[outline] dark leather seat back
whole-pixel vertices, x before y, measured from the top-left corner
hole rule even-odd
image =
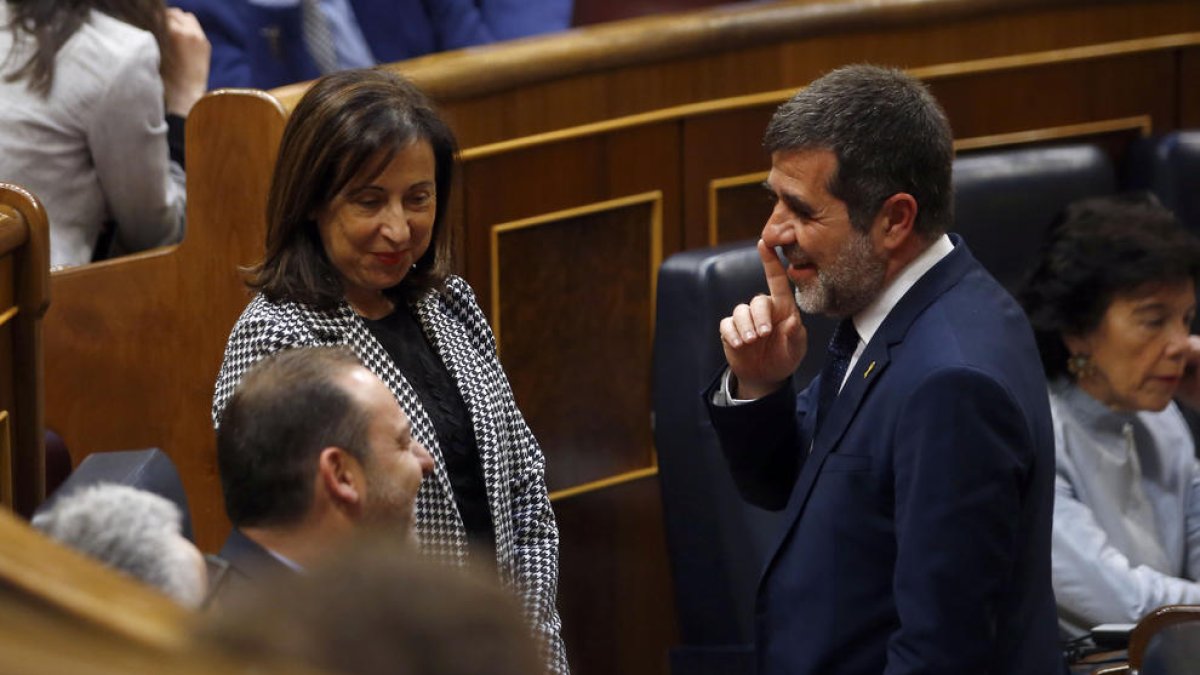
[[[660,479],[682,645],[672,651],[672,673],[752,673],[753,618],[755,590],[768,547],[778,530],[779,516],[744,503],[738,495],[708,419],[701,393],[725,363],[718,335],[718,323],[737,304],[767,290],[755,242],[742,242],[714,248],[685,252],[670,257],[660,268],[653,363],[653,404]],[[827,318],[806,318],[812,349],[823,350],[834,325]],[[819,369],[822,358],[807,359],[797,379],[807,382]]]
[[[1047,229],[1061,209],[1076,199],[1113,193],[1116,189],[1116,172],[1108,155],[1096,145],[1069,145],[1063,146],[1027,148],[968,155],[955,159],[953,170],[956,215],[954,230],[962,235],[976,258],[1012,293],[1017,290],[1039,256]]]
[[[107,482],[130,486],[158,494],[174,502],[182,513],[182,533],[189,540],[193,539],[190,513],[186,494],[177,470],[170,458],[158,448],[141,450],[99,452],[88,455],[52,495],[37,509],[37,513],[50,509],[58,498],[90,485],[102,482]]]
[[[1147,189],[1155,193],[1164,204],[1171,209],[1192,232],[1200,236],[1200,130],[1174,131],[1160,137],[1141,139],[1134,144],[1124,164],[1123,179],[1126,186],[1131,189]]]

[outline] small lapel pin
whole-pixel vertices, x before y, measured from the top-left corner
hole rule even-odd
[[[872,361],[868,366],[864,372],[863,377],[865,380],[873,370],[876,362]]]

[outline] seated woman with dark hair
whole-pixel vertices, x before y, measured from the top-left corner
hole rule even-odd
[[[1173,397],[1194,408],[1200,403],[1200,385],[1196,365],[1200,358],[1200,338],[1189,334],[1196,309],[1196,286],[1200,273],[1200,244],[1170,213],[1149,195],[1087,199],[1069,206],[1054,229],[1021,299],[1034,328],[1047,377],[1056,438],[1057,471],[1053,537],[1053,580],[1062,628],[1075,636],[1100,623],[1133,623],[1160,605],[1200,602],[1200,477],[1193,438]]]

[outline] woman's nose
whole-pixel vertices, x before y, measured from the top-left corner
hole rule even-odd
[[[383,220],[383,226],[381,230],[384,236],[390,241],[396,243],[403,243],[407,241],[410,235],[411,230],[408,224],[407,215],[402,205],[397,205],[388,209],[384,215]]]

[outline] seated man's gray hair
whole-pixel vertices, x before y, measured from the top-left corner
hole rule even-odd
[[[185,606],[196,608],[204,598],[206,581],[199,553],[181,534],[181,513],[174,503],[156,494],[119,484],[99,483],[62,497],[48,510],[36,516],[32,525],[54,539],[138,580],[157,588]]]

